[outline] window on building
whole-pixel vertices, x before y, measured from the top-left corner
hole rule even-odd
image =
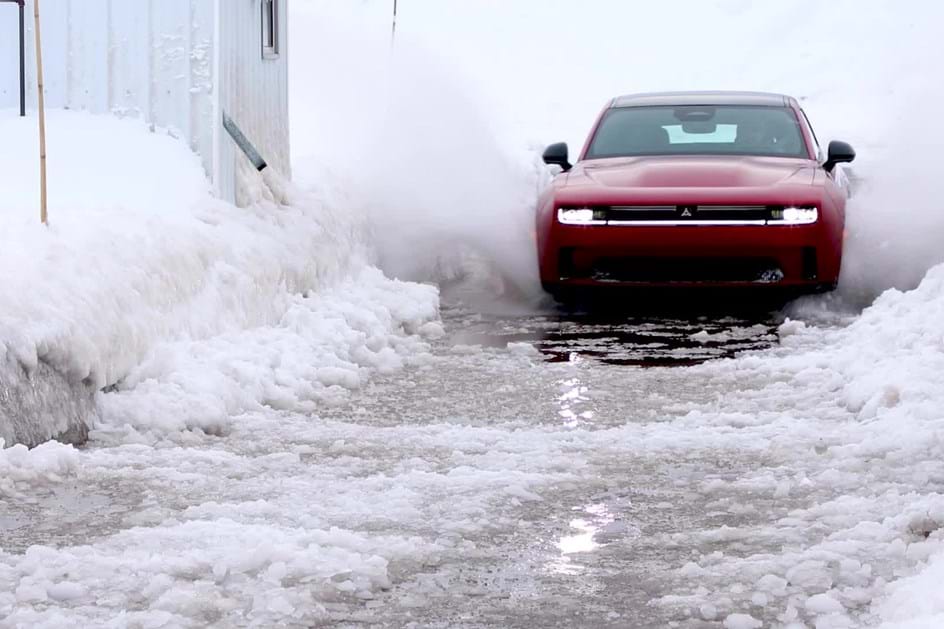
[[[262,0],[262,48],[263,58],[268,59],[273,59],[278,58],[280,50],[279,41],[279,0]]]

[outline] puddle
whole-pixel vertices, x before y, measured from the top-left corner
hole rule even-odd
[[[574,362],[583,359],[595,360],[607,364],[646,367],[693,365],[716,359],[733,357],[741,353],[766,349],[779,343],[776,331],[779,322],[771,316],[749,319],[727,317],[719,319],[699,318],[684,319],[634,318],[613,319],[568,314],[557,316],[541,315],[528,317],[500,319],[481,317],[447,317],[447,326],[453,329],[450,340],[453,345],[476,345],[503,349],[510,343],[529,343],[541,352],[547,362]]]
[[[38,545],[57,547],[79,544],[86,544],[128,527],[126,519],[140,502],[140,496],[126,493],[99,491],[73,483],[68,483],[48,488],[31,496],[0,501],[0,550],[7,553],[24,553],[29,546]]]
[[[607,536],[601,534],[607,531],[616,521],[616,517],[605,504],[594,504],[583,507],[575,507],[572,511],[579,512],[581,517],[573,518],[569,523],[570,534],[561,536],[555,544],[560,554],[548,565],[548,570],[552,573],[572,575],[579,574],[587,568],[576,561],[574,555],[592,552],[609,542]]]

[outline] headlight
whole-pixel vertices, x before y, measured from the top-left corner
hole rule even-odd
[[[557,215],[559,223],[569,225],[601,225],[606,224],[605,210],[596,210],[589,208],[578,208],[570,209],[560,208]]]
[[[772,224],[795,225],[806,225],[818,222],[818,208],[814,207],[787,207],[782,210],[773,210],[771,213],[771,220],[768,222]]]

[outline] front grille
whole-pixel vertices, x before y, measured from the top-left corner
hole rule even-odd
[[[782,280],[784,276],[776,260],[765,258],[670,258],[648,257],[614,257],[598,259],[594,264],[591,275],[592,279],[603,282],[630,282],[663,283],[681,282],[692,283],[728,282],[743,282],[773,284]]]
[[[662,222],[676,224],[708,225],[719,223],[751,224],[762,225],[776,217],[775,212],[782,212],[784,206],[741,205],[641,205],[639,206],[606,206],[594,208],[602,219],[614,224],[658,224]]]

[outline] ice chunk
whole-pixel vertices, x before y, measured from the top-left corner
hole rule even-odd
[[[831,593],[822,593],[809,597],[805,604],[806,609],[813,613],[820,614],[824,614],[842,612],[846,609]]]
[[[61,602],[71,601],[85,596],[86,590],[82,585],[70,582],[61,582],[47,587],[47,594],[50,599]]]
[[[763,623],[752,616],[748,614],[740,613],[734,613],[736,614],[731,614],[726,617],[723,624],[725,629],[758,629],[763,626]]]

